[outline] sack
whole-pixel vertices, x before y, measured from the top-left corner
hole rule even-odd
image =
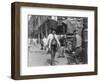
[[[51,42],[51,45],[57,45],[57,41],[54,37]]]

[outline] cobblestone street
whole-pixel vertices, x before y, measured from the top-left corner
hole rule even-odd
[[[41,50],[39,45],[37,46],[36,46],[32,47],[34,46],[30,47],[28,57],[28,66],[46,66],[50,65],[50,60],[51,56],[48,52],[48,55],[46,50]],[[67,64],[67,60],[66,56],[64,57],[60,57],[59,59],[58,55],[59,57],[59,53],[57,52],[55,57],[55,61],[56,65],[66,65]]]

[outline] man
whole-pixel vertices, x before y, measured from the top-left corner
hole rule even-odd
[[[48,47],[51,48],[51,43],[54,37],[56,40],[59,47],[60,45],[60,43],[57,37],[57,35],[56,35],[54,30],[53,29],[52,33],[49,34],[47,39],[48,43]]]
[[[73,50],[74,52],[73,53],[75,56],[74,55],[76,63],[79,63],[81,55],[80,52],[81,54],[82,49],[81,45],[82,47],[82,40],[79,34],[78,35],[78,30],[76,30],[75,29],[74,34],[73,46]]]
[[[44,35],[43,42],[43,49],[46,50],[47,40],[47,39]]]
[[[65,39],[64,35],[61,35],[59,40],[60,42],[61,48],[60,46],[58,58],[63,57],[64,58],[65,57],[64,54],[65,43]]]
[[[54,30],[53,29],[52,33],[49,34],[47,39],[48,43],[48,47],[51,52],[51,65],[55,64],[54,63],[54,60],[56,52],[57,52],[57,48],[60,47],[60,43]]]

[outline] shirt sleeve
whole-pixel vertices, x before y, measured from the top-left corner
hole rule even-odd
[[[49,47],[50,49],[50,39],[51,35],[49,33],[47,40],[47,44]]]
[[[55,35],[55,37],[59,46],[60,46],[60,43],[57,37],[57,35]]]

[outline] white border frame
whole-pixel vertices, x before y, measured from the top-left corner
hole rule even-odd
[[[21,33],[20,42],[21,42],[20,45],[20,75],[34,75],[49,74],[65,73],[86,72],[94,72],[94,65],[95,67],[94,62],[94,11],[92,10],[79,10],[75,9],[77,10],[71,9],[62,9],[50,8],[46,8],[30,7],[21,7],[20,10],[20,35]],[[28,14],[37,15],[50,15],[65,16],[69,16],[84,17],[88,17],[88,64],[76,65],[71,65],[55,66],[50,66],[34,67],[27,67],[27,57],[28,49],[27,45],[28,31],[28,21],[27,16]]]

